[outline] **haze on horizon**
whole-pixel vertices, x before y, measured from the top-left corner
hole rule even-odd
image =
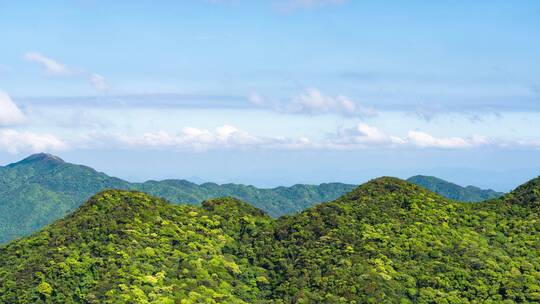
[[[173,2],[84,0],[25,3],[0,0],[0,36],[4,47],[0,48],[0,165],[15,162],[35,152],[50,152],[70,162],[86,165],[133,182],[149,179],[184,178],[196,181],[235,182],[267,186],[329,182],[360,183],[374,177],[387,175],[405,178],[417,174],[433,175],[464,185],[471,184],[505,192],[540,173],[540,4],[536,1],[463,1],[441,2],[411,1],[401,6],[397,1],[297,0],[252,1],[200,0]]]

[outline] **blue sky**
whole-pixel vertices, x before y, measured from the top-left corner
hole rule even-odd
[[[267,186],[334,181],[357,183],[382,175],[406,176],[418,173],[437,175],[449,180],[506,190],[540,173],[540,4],[536,1],[407,1],[287,0],[264,1],[220,0],[166,1],[71,1],[0,2],[0,162],[7,163],[34,152],[49,151],[70,161],[87,164],[112,175],[134,180],[173,178],[250,183]]]

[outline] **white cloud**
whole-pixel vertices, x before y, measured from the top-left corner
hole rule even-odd
[[[351,128],[339,129],[336,135],[333,136],[332,140],[332,144],[343,147],[361,145],[361,146],[378,145],[382,145],[403,144],[404,140],[397,137],[388,135],[377,128],[364,123],[358,123],[355,127]]]
[[[63,64],[38,52],[28,52],[24,54],[24,58],[29,61],[37,63],[45,68],[46,72],[52,75],[68,75],[72,73],[65,64]]]
[[[323,114],[337,114],[347,116],[372,116],[376,115],[375,109],[363,106],[353,101],[345,95],[339,95],[335,97],[323,95],[317,88],[310,88],[305,91],[294,98],[293,99],[290,112],[301,113],[314,115]]]
[[[427,148],[450,149],[463,149],[490,145],[495,143],[485,136],[475,135],[466,138],[460,137],[445,137],[439,138],[425,132],[411,130],[407,132],[407,135],[402,137],[388,134],[382,131],[377,128],[364,123],[360,123],[352,128],[341,129],[335,134],[330,136],[328,145],[340,148],[369,147],[408,147]]]
[[[438,138],[424,132],[416,131],[409,131],[407,138],[410,143],[419,147],[430,148],[468,148],[472,146],[470,142],[465,139],[460,137]]]
[[[350,128],[340,128],[333,134],[320,138],[273,136],[263,136],[250,133],[231,125],[223,125],[213,129],[208,129],[192,127],[185,127],[176,132],[165,130],[141,133],[126,133],[122,131],[90,131],[72,135],[65,139],[60,139],[53,135],[0,129],[0,151],[7,151],[11,153],[17,153],[23,151],[38,151],[72,149],[98,149],[111,147],[147,150],[202,151],[228,149],[276,149],[281,150],[314,149],[334,150],[377,149],[470,149],[484,147],[489,147],[505,149],[524,148],[540,148],[540,140],[534,138],[509,140],[493,139],[478,135],[466,137],[451,136],[447,137],[438,137],[425,132],[414,130],[407,131],[403,136],[390,134],[374,126],[364,123],[360,123]]]
[[[104,77],[98,74],[94,74],[96,73],[89,75],[89,80],[93,87],[98,91],[105,91],[109,89],[109,86]]]
[[[25,116],[15,103],[12,100],[8,94],[0,90],[0,126],[12,125],[21,123],[25,121]]]
[[[120,134],[109,137],[123,144],[134,147],[146,148],[191,150],[202,151],[200,150],[239,148],[237,149],[250,148],[296,148],[305,147],[311,144],[310,140],[303,137],[298,139],[294,139],[285,137],[269,137],[252,135],[231,125],[223,125],[214,130],[210,130],[191,127],[185,127],[180,132],[174,133],[163,131],[151,132],[145,133],[141,136]]]
[[[6,130],[0,130],[0,150],[5,151],[12,154],[24,152],[31,152],[54,151],[67,149],[68,145],[65,142],[50,134],[40,134],[29,132],[24,132],[8,129]]]

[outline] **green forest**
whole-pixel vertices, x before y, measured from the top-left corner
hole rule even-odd
[[[474,204],[450,200],[411,183],[396,178],[382,177],[365,183],[333,201],[317,205],[296,214],[276,218],[235,198],[208,199],[200,206],[170,204],[166,201],[137,191],[109,190],[95,195],[74,212],[28,237],[14,241],[0,248],[0,302],[5,303],[527,303],[540,302],[540,178],[534,179],[502,197]]]
[[[328,183],[317,185],[296,185],[289,187],[278,187],[270,189],[263,189],[248,185],[205,183],[200,185],[184,180],[149,181],[142,183],[132,183],[104,174],[86,166],[68,163],[55,156],[43,153],[33,155],[19,162],[0,168],[0,244],[27,235],[65,216],[73,211],[96,193],[108,189],[139,190],[175,203],[199,204],[206,199],[230,196],[246,201],[275,217],[298,212],[317,203],[333,200],[354,188],[354,185],[339,183]]]
[[[231,196],[247,202],[274,217],[297,213],[318,203],[333,200],[354,189],[355,185],[339,183],[326,183],[318,185],[306,185],[300,184],[289,187],[278,187],[270,189],[263,189],[248,185],[205,183],[199,185],[185,180],[148,181],[143,183],[132,183],[98,172],[90,167],[68,163],[53,155],[41,153],[32,155],[19,162],[0,168],[0,244],[34,232],[72,212],[97,192],[109,189],[138,190],[167,200],[174,203],[200,204],[203,200]],[[408,180],[447,197],[463,201],[479,201],[503,195],[491,190],[483,190],[472,187],[465,188],[433,177],[417,176]]]

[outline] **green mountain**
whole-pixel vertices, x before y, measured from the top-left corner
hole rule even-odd
[[[469,204],[447,199],[406,181],[385,177],[370,181],[334,201],[317,205],[298,214],[275,219],[239,200],[228,198],[205,201],[202,206],[174,205],[140,192],[111,190],[97,194],[73,213],[32,235],[12,242],[0,248],[0,303],[531,303],[540,301],[540,177],[500,198],[475,204]]]
[[[95,193],[107,189],[139,190],[178,203],[198,204],[206,199],[228,196],[235,197],[246,201],[263,210],[272,216],[295,213],[320,202],[332,200],[353,189],[353,185],[334,183],[316,185],[297,185],[290,187],[280,187],[272,189],[262,189],[251,186],[232,184],[221,185],[210,183],[199,185],[183,180],[150,181],[143,183],[132,183],[100,173],[89,167],[67,163],[55,156],[43,153],[33,155],[19,162],[0,168],[0,243],[27,235],[70,213]]]
[[[451,199],[466,202],[478,202],[495,198],[502,196],[504,193],[494,191],[490,189],[484,190],[474,186],[469,186],[463,187],[453,183],[432,176],[416,175],[406,180],[410,182],[423,187],[431,191]]]
[[[339,183],[329,183],[318,185],[296,185],[289,187],[279,187],[271,189],[263,189],[248,185],[204,183],[200,185],[184,180],[149,181],[142,183],[132,183],[100,173],[89,167],[68,163],[53,155],[41,153],[33,155],[19,162],[0,168],[0,244],[21,236],[25,236],[70,213],[95,193],[107,189],[137,190],[178,203],[198,204],[203,201],[213,198],[230,196],[246,201],[274,217],[297,213],[320,202],[333,200],[355,188],[355,185]],[[465,188],[433,177],[415,176],[408,180],[451,199],[466,201],[479,201],[500,196],[502,194],[489,190],[483,190],[470,186]]]
[[[96,195],[75,212],[30,237],[15,241],[0,250],[0,303],[209,303],[206,299],[213,299],[213,303],[247,303],[257,299],[259,282],[266,282],[265,271],[249,264],[247,260],[239,259],[228,251],[236,246],[237,231],[228,227],[234,224],[219,216],[219,212],[210,212],[198,207],[186,205],[176,206],[139,192],[114,191],[110,190]],[[237,220],[256,223],[270,220],[263,213],[246,204],[230,201]],[[176,302],[181,299],[189,299],[188,302]]]

